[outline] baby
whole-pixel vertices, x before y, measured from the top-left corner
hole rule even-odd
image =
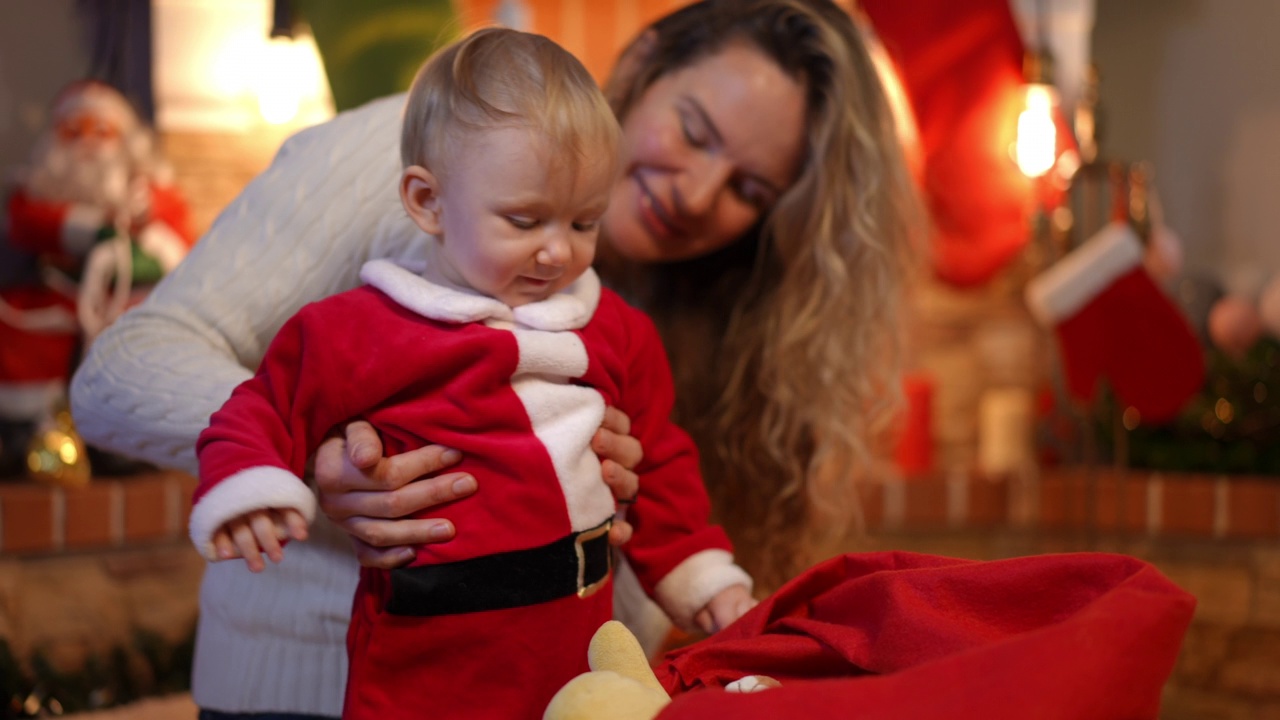
[[[543,36],[488,28],[439,51],[420,70],[407,100],[402,133],[401,203],[430,244],[425,267],[409,269],[385,260],[370,261],[360,271],[365,286],[304,307],[275,337],[255,377],[238,387],[199,439],[200,479],[190,523],[192,541],[211,561],[243,556],[253,570],[262,568],[261,554],[280,562],[283,538],[304,539],[315,510],[315,497],[301,478],[309,458],[330,429],[360,418],[376,427],[390,455],[435,442],[462,452],[456,470],[473,474],[481,489],[473,496],[431,511],[459,528],[455,540],[420,546],[412,563],[392,571],[362,568],[347,641],[350,662],[344,718],[454,717],[538,718],[556,690],[583,671],[590,636],[612,615],[610,524],[617,508],[589,443],[609,404],[627,413],[646,456],[638,468],[641,490],[628,511],[635,532],[623,551],[649,594],[684,628],[704,609],[721,628],[752,607],[749,576],[734,563],[724,531],[708,524],[709,506],[692,441],[669,420],[674,391],[661,342],[649,319],[602,286],[591,266],[601,221],[618,171],[619,128],[601,93],[579,61]]]

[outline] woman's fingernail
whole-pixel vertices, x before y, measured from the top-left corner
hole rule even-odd
[[[452,449],[446,449],[441,454],[440,459],[443,464],[452,464],[457,462],[461,459],[462,455],[460,451]]]
[[[429,537],[435,540],[439,540],[447,538],[452,534],[451,529],[447,523],[440,523],[432,526],[429,531]]]
[[[473,492],[476,488],[476,483],[474,478],[470,476],[463,476],[455,480],[452,485],[452,489],[454,493],[460,494]]]

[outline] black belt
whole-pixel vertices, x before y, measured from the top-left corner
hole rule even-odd
[[[529,606],[573,595],[587,597],[595,593],[609,579],[612,563],[608,536],[611,520],[595,528],[575,533],[540,547],[485,556],[446,564],[417,566],[390,570],[391,592],[385,610],[393,615],[426,617]]]

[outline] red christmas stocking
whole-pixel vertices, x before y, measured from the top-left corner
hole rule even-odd
[[[1202,386],[1205,370],[1203,352],[1193,332],[1180,311],[1156,285],[1142,265],[1143,249],[1137,236],[1127,224],[1113,223],[1027,285],[1026,298],[1030,309],[1042,324],[1053,328],[1058,338],[1069,392],[1082,402],[1092,402],[1100,378],[1105,377],[1120,400],[1135,408],[1146,422],[1170,421]]]

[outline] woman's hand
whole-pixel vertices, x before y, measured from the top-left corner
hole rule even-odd
[[[414,558],[412,546],[444,541],[453,537],[455,530],[451,522],[444,519],[406,519],[407,515],[471,495],[477,487],[474,477],[464,473],[447,473],[426,477],[458,462],[462,457],[457,451],[432,445],[390,457],[383,457],[383,445],[370,423],[357,421],[347,425],[343,435],[329,438],[318,449],[314,466],[321,510],[353,538],[359,560],[365,566],[389,569],[405,564]]]
[[[347,424],[343,435],[327,439],[317,451],[314,469],[321,510],[354,539],[358,560],[365,566],[386,569],[397,567],[414,559],[412,546],[450,540],[457,531],[451,522],[441,518],[405,519],[408,515],[473,494],[478,486],[470,474],[455,472],[431,476],[460,461],[461,454],[435,444],[387,458],[383,456],[383,446],[375,430],[364,420]],[[601,426],[593,438],[592,448],[602,460],[602,475],[618,500],[632,500],[637,495],[638,477],[633,471],[643,456],[639,441],[630,436],[630,420],[623,412],[608,407]],[[631,538],[631,526],[624,521],[616,521],[610,533],[610,543],[619,546]]]
[[[643,451],[639,441],[630,435],[630,418],[616,408],[608,407],[601,425],[593,438],[591,448],[601,459],[603,478],[618,501],[633,502],[638,492],[638,476],[633,471],[643,457]],[[616,517],[610,532],[610,544],[620,546],[630,539],[632,532],[630,524],[620,517]]]

